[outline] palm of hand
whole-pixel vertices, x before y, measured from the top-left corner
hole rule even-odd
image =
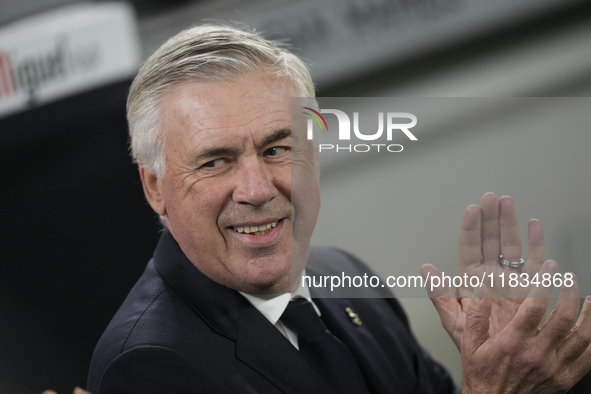
[[[515,268],[500,264],[500,255],[510,261],[520,261],[521,245],[513,201],[508,197],[498,198],[489,192],[482,197],[480,206],[468,206],[462,219],[457,276],[477,277],[484,285],[457,288],[456,293],[446,287],[428,287],[430,296],[440,316],[443,325],[461,352],[465,392],[542,393],[565,392],[591,369],[591,296],[586,301],[577,320],[580,292],[574,275],[570,286],[564,286],[555,309],[544,324],[544,318],[553,284],[540,285],[532,281],[533,277],[541,278],[545,275],[553,278],[558,266],[551,260],[544,262],[544,242],[541,224],[536,220],[530,220],[528,227],[528,248],[523,267]],[[430,264],[420,268],[424,278],[441,276],[441,272]],[[519,280],[510,285],[508,281],[511,274]]]

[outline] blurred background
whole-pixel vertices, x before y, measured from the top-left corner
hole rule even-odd
[[[438,0],[192,1],[138,0],[127,2],[80,2],[72,0],[0,0],[0,158],[3,177],[0,200],[3,211],[0,238],[0,393],[37,393],[49,387],[65,393],[85,384],[90,357],[97,340],[150,257],[158,237],[158,222],[144,199],[138,174],[128,155],[125,109],[126,92],[139,64],[163,42],[182,29],[206,21],[245,24],[263,32],[267,38],[285,40],[309,63],[320,97],[582,97],[571,102],[577,108],[590,104],[591,82],[591,2],[564,0]],[[536,216],[545,226],[547,256],[580,275],[591,276],[591,183],[589,177],[591,166],[591,129],[563,123],[547,128],[520,127],[521,121],[538,113],[550,123],[552,108],[540,101],[528,111],[511,115],[510,122],[496,124],[501,112],[482,113],[476,118],[457,110],[441,130],[419,138],[418,144],[392,158],[354,155],[323,161],[321,180],[323,204],[313,243],[342,247],[358,255],[382,275],[392,275],[406,260],[437,264],[456,260],[461,211],[487,191],[514,196],[524,239],[527,220]],[[459,357],[427,298],[402,298],[420,341],[461,381]],[[580,386],[579,393],[591,393],[591,388]]]

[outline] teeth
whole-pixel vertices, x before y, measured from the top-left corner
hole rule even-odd
[[[234,226],[234,230],[240,233],[244,233],[258,235],[258,236],[263,235],[264,235],[269,232],[271,228],[273,228],[277,226],[277,222],[273,222],[271,223],[270,223],[258,226],[235,227]]]

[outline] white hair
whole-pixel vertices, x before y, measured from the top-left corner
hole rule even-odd
[[[272,71],[279,77],[289,77],[299,96],[311,98],[312,104],[317,108],[314,85],[306,65],[296,56],[287,50],[279,43],[267,40],[253,32],[249,32],[226,26],[210,25],[202,25],[181,32],[167,41],[143,64],[131,86],[127,102],[127,116],[129,127],[131,151],[133,159],[139,166],[147,169],[159,178],[163,178],[165,173],[165,143],[161,128],[162,116],[160,102],[163,94],[181,82],[194,79],[204,81],[231,82],[244,75],[253,72]]]

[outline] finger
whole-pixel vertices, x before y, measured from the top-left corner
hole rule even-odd
[[[459,245],[459,249],[458,272],[465,272],[467,267],[481,264],[481,258],[482,254],[481,247],[481,211],[479,207],[475,205],[470,205],[465,210],[462,218]]]
[[[500,249],[500,243],[499,202],[497,196],[493,193],[485,193],[481,199],[480,204],[482,219],[481,229],[482,245],[482,255],[485,262],[491,264],[497,264],[499,259]]]
[[[500,253],[504,259],[511,261],[519,261],[521,257],[521,243],[515,208],[512,198],[508,196],[504,196],[499,199],[499,212],[500,234]]]
[[[544,243],[544,237],[541,223],[535,219],[531,219],[528,224],[528,251],[525,260],[524,271],[529,274],[529,277],[532,277],[539,271],[545,260]]]
[[[41,393],[43,394],[58,394],[55,391],[51,390],[46,390]]]
[[[569,370],[569,374],[572,378],[570,385],[571,387],[585,376],[591,369],[591,347],[588,347],[581,356],[578,357],[575,362],[572,363],[568,369]]]
[[[587,352],[591,351],[589,345],[591,342],[591,296],[586,297],[586,298],[580,315],[575,326],[571,331],[563,343],[557,350],[557,357],[564,360],[568,363],[574,361],[587,351]]]
[[[87,391],[86,391],[79,387],[75,387],[73,391],[73,394],[91,394]]]
[[[466,312],[466,320],[464,332],[461,341],[461,348],[462,358],[465,355],[469,356],[475,353],[478,348],[489,338],[489,330],[492,305],[487,286],[476,288]]]
[[[577,319],[580,301],[580,290],[576,278],[573,277],[573,286],[563,286],[555,308],[541,328],[539,333],[540,337],[544,338],[549,348],[558,348],[569,333],[573,327]]]
[[[541,284],[538,286],[534,286],[528,294],[528,296],[520,306],[513,320],[509,323],[510,329],[514,330],[523,335],[532,335],[537,331],[545,315],[553,288],[550,286],[546,287]],[[551,276],[555,274],[557,270],[557,263],[551,260],[547,260],[543,265],[540,271],[539,276],[541,283],[543,275],[547,273]]]
[[[461,312],[462,307],[452,290],[443,283],[435,283],[432,278],[439,279],[442,273],[434,266],[427,264],[421,267],[421,273],[423,279],[430,278],[426,286],[430,298],[434,306],[438,313],[443,326],[459,349],[462,335],[460,328],[463,324]]]
[[[436,298],[457,298],[453,292],[447,285],[445,281],[441,281],[442,273],[434,266],[430,264],[426,264],[421,267],[420,271],[423,279],[427,281],[426,286],[428,294],[431,299]]]

